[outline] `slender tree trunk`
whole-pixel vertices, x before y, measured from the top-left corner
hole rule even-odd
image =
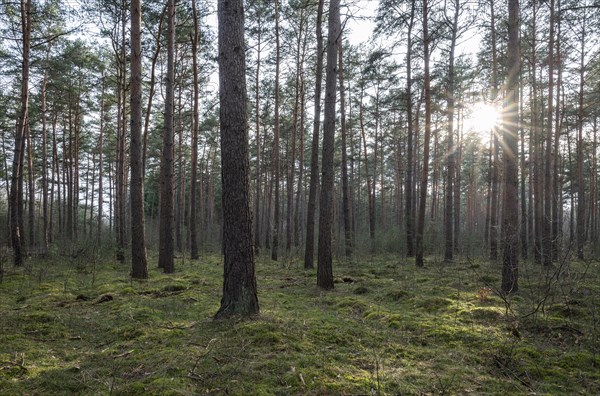
[[[261,219],[260,214],[261,196],[260,192],[261,188],[261,152],[260,129],[260,74],[261,70],[262,30],[260,27],[257,36],[257,43],[256,48],[257,54],[255,78],[255,129],[256,149],[255,188],[256,186],[254,204],[255,202],[254,217],[254,236],[255,240],[254,242],[255,254],[258,256],[260,249],[262,245],[261,240]],[[259,26],[262,26],[262,21],[261,16],[259,13],[257,22]]]
[[[579,82],[577,125],[577,181],[578,187],[577,198],[577,259],[584,260],[584,248],[586,236],[585,229],[586,210],[585,209],[585,189],[583,169],[584,154],[583,153],[583,134],[584,100],[585,76],[585,51],[586,29],[584,22],[580,43]],[[594,199],[592,194],[590,199]]]
[[[99,153],[98,174],[98,213],[97,230],[96,241],[100,247],[102,240],[102,229],[104,196],[103,195],[104,191],[103,180],[103,154],[104,132],[105,104],[104,100],[105,86],[105,77],[103,73],[102,77],[102,81],[100,109],[100,126],[98,146]]]
[[[454,58],[458,28],[458,19],[460,8],[460,0],[454,0],[455,11],[452,24],[451,35],[447,89],[448,144],[447,165],[447,177],[445,191],[445,246],[444,261],[453,261],[453,244],[454,240],[453,235],[454,228],[453,217],[453,191],[454,179],[456,171],[455,166],[455,155],[456,149],[454,145],[454,140],[455,96],[455,73]]]
[[[10,201],[10,210],[11,240],[13,251],[13,262],[15,266],[19,266],[23,265],[22,236],[23,229],[21,225],[19,203],[22,199],[22,190],[19,189],[19,182],[22,178],[23,164],[23,143],[28,121],[28,110],[29,98],[28,94],[29,84],[29,67],[31,20],[31,0],[21,0],[20,4],[21,20],[22,46],[21,97],[20,112],[15,135],[15,144],[11,178]]]
[[[459,251],[459,241],[461,217],[461,168],[460,164],[462,163],[462,136],[464,125],[464,108],[459,111],[459,118],[457,134],[457,141],[455,145],[456,149],[456,157],[457,157],[455,169],[456,173],[454,183],[454,195],[453,199],[454,211],[453,210],[454,218],[454,250],[457,254]]]
[[[560,149],[561,113],[560,102],[562,83],[562,64],[559,60],[556,65],[557,71],[555,108],[554,127],[553,169],[552,198],[552,261],[555,262],[558,260],[558,251],[560,242],[562,238],[559,218],[562,206],[562,190],[560,186],[562,178],[559,173],[561,160],[560,153]],[[560,12],[556,25],[557,31],[555,45],[556,49],[556,59],[561,60],[560,44],[561,40],[561,33]],[[561,1],[557,0],[557,4],[559,11],[561,6]],[[550,95],[549,101],[555,100]]]
[[[279,116],[280,96],[280,86],[279,82],[280,74],[280,48],[279,25],[279,0],[275,0],[275,37],[276,43],[275,76],[274,133],[274,159],[275,181],[274,213],[273,236],[271,259],[277,262],[278,256],[280,221],[280,134]]]
[[[351,225],[348,179],[347,150],[347,132],[345,104],[344,70],[343,65],[343,41],[340,36],[338,48],[338,62],[339,84],[340,99],[341,145],[342,194],[343,219],[344,223],[345,255],[349,258],[352,256],[353,250],[352,241],[353,241]]]
[[[520,167],[520,171],[521,217],[520,225],[521,229],[521,250],[523,259],[527,261],[528,255],[528,217],[527,206],[526,185],[527,171],[525,155],[525,139],[523,101],[524,94],[523,93],[523,81],[522,76],[519,76],[519,87],[520,91],[519,102],[519,127],[521,143]]]
[[[334,288],[332,268],[332,229],[333,215],[334,155],[336,108],[336,97],[337,59],[340,34],[340,0],[330,0],[328,23],[327,58],[324,112],[323,143],[322,152],[322,182],[320,198],[318,258],[317,285],[322,289],[329,290]]]
[[[223,295],[220,308],[216,314],[217,318],[235,315],[250,316],[259,312],[256,284],[252,227],[252,216],[250,206],[248,129],[246,83],[245,74],[244,13],[242,0],[219,0],[218,4],[220,105],[222,179],[224,271]]]
[[[309,193],[309,197],[307,209],[306,240],[305,249],[304,268],[308,269],[314,267],[314,234],[317,190],[319,183],[319,168],[318,161],[319,157],[318,153],[321,106],[321,98],[323,67],[323,45],[322,22],[324,0],[319,0],[318,7],[316,25],[317,49],[316,72],[314,117],[311,150],[311,163]]]
[[[35,242],[35,198],[34,175],[33,155],[34,156],[30,129],[28,124],[25,131],[26,135],[27,154],[28,186],[28,246],[33,249]]]
[[[498,213],[499,185],[499,172],[500,164],[499,153],[500,147],[498,137],[499,131],[494,125],[493,130],[493,153],[492,170],[491,193],[490,220],[490,260],[496,260],[498,257]],[[495,104],[498,99],[498,65],[496,43],[496,30],[495,26],[496,22],[495,17],[494,1],[491,0],[490,4],[491,10],[491,29],[492,61],[492,82],[493,88],[492,97]]]
[[[509,293],[518,291],[518,253],[519,247],[518,238],[519,232],[518,209],[518,165],[517,161],[518,151],[518,141],[519,119],[518,109],[519,97],[520,53],[519,32],[519,0],[509,0],[508,4],[509,10],[509,34],[507,67],[508,65],[507,92],[503,112],[503,140],[504,148],[503,152],[504,174],[503,207],[503,222],[502,226],[503,246],[502,292]]]
[[[294,203],[294,188],[295,170],[298,128],[300,100],[301,93],[301,73],[303,60],[301,55],[302,51],[302,39],[304,19],[303,14],[303,8],[300,11],[300,24],[296,44],[297,53],[296,58],[295,89],[293,115],[291,143],[291,158],[288,159],[287,196],[286,241],[286,253],[289,254],[291,250],[293,235]]]
[[[374,200],[371,179],[369,172],[369,165],[367,148],[365,128],[364,121],[363,99],[364,91],[364,85],[361,88],[361,95],[359,103],[359,120],[363,145],[364,154],[365,170],[365,174],[367,189],[368,204],[369,222],[369,227],[370,237],[372,241],[375,237],[375,219]]]
[[[554,81],[554,53],[555,15],[554,11],[555,5],[555,0],[550,0],[550,26],[548,50],[548,104],[546,128],[547,128],[546,137],[545,167],[544,194],[544,211],[543,234],[543,262],[546,267],[552,264],[552,252],[553,238],[552,223],[553,181],[552,172],[553,168],[552,163],[553,156],[552,149],[553,127],[552,123],[553,115]]]
[[[190,196],[190,216],[189,223],[191,255],[191,260],[196,260],[199,258],[198,247],[197,222],[197,187],[198,149],[199,113],[199,90],[198,67],[199,25],[199,21],[197,13],[196,0],[192,0],[192,9],[194,24],[194,32],[192,42],[193,81],[193,117],[192,138]]]
[[[173,233],[174,219],[174,193],[173,189],[174,179],[174,123],[174,113],[173,109],[174,103],[174,73],[175,69],[174,58],[175,36],[175,0],[168,0],[168,5],[167,9],[168,17],[167,49],[168,55],[168,59],[166,75],[165,115],[163,139],[163,148],[161,158],[160,224],[159,247],[159,268],[163,268],[165,273],[170,273],[174,272],[174,237]]]
[[[414,235],[415,213],[413,209],[414,193],[414,174],[413,133],[413,117],[412,110],[413,106],[412,91],[412,69],[411,65],[412,59],[412,41],[413,43],[412,31],[414,23],[416,2],[411,2],[411,10],[407,34],[406,74],[406,89],[407,123],[407,168],[405,184],[405,192],[406,196],[405,205],[406,236],[407,242],[407,246],[406,257],[414,257]]]
[[[420,194],[416,238],[416,267],[424,267],[424,241],[425,215],[429,165],[429,151],[431,131],[431,99],[430,76],[430,54],[429,50],[430,38],[428,30],[428,0],[423,0],[423,17],[422,15],[423,31],[424,71],[424,89],[425,111],[425,130],[423,140],[423,165],[420,183]]]

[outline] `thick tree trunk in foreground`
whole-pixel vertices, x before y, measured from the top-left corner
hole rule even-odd
[[[130,197],[131,213],[131,235],[132,269],[131,276],[136,279],[144,279],[148,277],[145,242],[143,164],[142,159],[142,70],[141,47],[141,7],[140,0],[131,0],[131,111],[130,150],[131,172]]]
[[[245,73],[246,67],[245,62],[244,23],[243,0],[218,0],[220,106],[222,177],[224,274],[223,295],[220,308],[216,314],[216,318],[238,315],[247,316],[259,313],[255,273],[252,227],[252,216],[250,208],[247,102]]]
[[[334,288],[332,269],[332,245],[334,168],[336,105],[336,90],[338,43],[340,36],[340,0],[330,0],[328,27],[327,56],[324,114],[323,142],[322,153],[322,181],[320,197],[319,224],[318,259],[317,284],[322,289],[329,290]]]

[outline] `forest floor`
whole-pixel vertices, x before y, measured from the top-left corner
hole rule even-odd
[[[167,276],[154,267],[157,258],[151,257],[150,280],[143,282],[129,280],[128,266],[91,258],[30,260],[25,268],[6,268],[0,291],[0,395],[100,394],[123,395],[259,394],[368,395],[391,394],[419,395],[440,394],[600,394],[600,262],[577,262],[558,264],[547,270],[531,264],[521,265],[521,291],[506,301],[495,291],[500,282],[500,264],[463,259],[448,265],[431,259],[425,268],[415,269],[413,262],[393,256],[377,256],[335,261],[336,290],[327,293],[316,288],[316,270],[304,270],[299,260],[272,262],[265,257],[258,258],[257,273],[261,314],[251,320],[212,320],[221,297],[222,259],[215,255],[193,261],[177,259],[177,273]]]

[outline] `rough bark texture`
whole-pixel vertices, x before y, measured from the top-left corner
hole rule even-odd
[[[332,269],[332,245],[333,211],[334,158],[335,140],[336,101],[337,58],[338,52],[337,48],[340,35],[340,0],[330,0],[328,23],[327,58],[324,112],[323,142],[322,153],[322,180],[320,197],[319,220],[318,259],[317,284],[322,289],[329,290],[334,288]]]
[[[505,294],[518,291],[518,259],[519,243],[518,168],[517,158],[518,154],[518,142],[519,120],[518,110],[519,98],[520,52],[519,33],[519,0],[509,0],[508,4],[509,10],[509,34],[507,64],[508,68],[507,89],[503,111],[503,141],[504,145],[503,158],[504,171],[503,214],[502,228],[503,246],[502,290]]]
[[[159,268],[163,268],[165,273],[170,273],[174,272],[174,235],[173,231],[174,221],[174,196],[173,185],[174,163],[173,143],[174,133],[173,113],[174,99],[174,56],[175,34],[175,0],[169,0],[167,9],[168,17],[167,49],[168,55],[166,78],[165,113],[163,140],[163,148],[161,158],[160,225],[159,244]]]
[[[219,69],[220,89],[220,116],[221,138],[223,229],[224,273],[223,295],[220,308],[216,314],[217,318],[235,315],[249,316],[259,312],[256,284],[252,227],[252,217],[250,206],[248,129],[247,110],[247,98],[245,74],[244,13],[243,0],[218,0]]]
[[[319,0],[316,25],[317,47],[316,73],[314,119],[313,126],[313,131],[311,147],[311,163],[310,174],[309,197],[307,208],[306,239],[305,248],[304,268],[314,268],[314,234],[317,190],[319,183],[319,176],[318,153],[320,124],[321,104],[322,78],[323,70],[323,47],[322,20],[324,0]]]
[[[141,33],[141,7],[140,0],[131,0],[131,96],[130,100],[131,106],[130,154],[131,178],[130,186],[131,224],[131,251],[132,268],[131,277],[138,279],[144,279],[148,278],[145,241],[144,208],[144,195],[142,149],[142,86]]]

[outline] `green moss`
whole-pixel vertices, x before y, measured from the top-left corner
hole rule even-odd
[[[12,268],[0,288],[0,394],[107,394],[112,387],[112,394],[263,394],[267,395],[384,394],[600,394],[599,359],[593,360],[594,328],[588,314],[596,308],[589,297],[598,291],[600,266],[593,263],[587,271],[576,262],[571,269],[578,279],[560,278],[562,290],[575,290],[567,297],[553,290],[543,312],[523,318],[536,305],[545,279],[540,269],[523,262],[524,277],[519,295],[511,297],[508,316],[503,302],[494,296],[482,302],[477,296],[482,279],[494,283],[499,277],[498,268],[485,262],[478,263],[477,272],[460,261],[443,266],[431,258],[425,270],[398,262],[397,255],[356,258],[354,262],[334,262],[334,270],[341,281],[333,292],[323,292],[314,286],[315,271],[305,271],[296,258],[286,266],[259,257],[257,268],[261,314],[251,320],[232,319],[212,321],[221,295],[222,259],[219,255],[203,257],[203,262],[182,262],[175,275],[165,275],[151,265],[149,281],[131,283],[126,267],[98,262],[93,286],[91,273],[74,271],[74,263],[54,263],[39,277],[36,270],[46,263],[35,263],[32,273]],[[102,295],[115,296],[112,301],[98,302]]]

